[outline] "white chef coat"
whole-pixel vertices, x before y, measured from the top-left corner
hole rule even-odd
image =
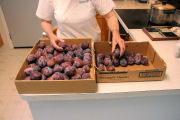
[[[38,9],[37,7],[36,15],[40,18],[46,20],[51,21],[53,17],[55,17],[57,24],[58,28],[57,32],[57,36],[61,38],[90,38],[94,41],[100,40],[100,34],[101,32],[99,27],[95,18],[96,13],[96,9],[99,13],[99,14],[104,15],[111,11],[115,5],[113,1],[111,0],[39,0]]]

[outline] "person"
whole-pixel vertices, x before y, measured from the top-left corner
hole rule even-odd
[[[101,32],[96,19],[95,18],[96,12],[97,10],[99,14],[103,15],[108,25],[108,26],[112,33],[112,53],[115,49],[116,45],[119,45],[120,49],[120,55],[122,56],[125,50],[125,46],[124,41],[120,36],[119,30],[119,26],[117,18],[113,10],[115,6],[114,2],[111,0],[39,0],[38,6],[37,9],[36,14],[41,20],[41,26],[42,28],[47,34],[50,39],[51,44],[57,49],[63,49],[57,45],[57,41],[64,42],[63,38],[92,38],[92,41],[96,41],[100,40],[100,34]],[[54,17],[57,23],[57,35],[53,34],[52,22],[51,22],[53,18]]]

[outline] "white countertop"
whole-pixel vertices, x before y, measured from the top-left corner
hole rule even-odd
[[[26,100],[32,101],[47,100],[71,100],[92,99],[107,99],[123,97],[130,97],[143,96],[169,94],[180,94],[180,58],[176,58],[174,54],[174,48],[176,43],[180,41],[179,40],[159,41],[151,41],[147,35],[140,29],[131,29],[130,28],[129,33],[135,41],[149,41],[153,46],[160,56],[166,62],[167,66],[166,74],[164,80],[160,81],[132,82],[111,83],[97,83],[97,92],[95,93],[90,93],[60,94],[21,94],[21,97]]]
[[[146,3],[141,3],[137,1],[139,0],[121,0],[117,1],[114,1],[115,5],[116,3],[116,8],[119,9],[150,9],[150,4]]]

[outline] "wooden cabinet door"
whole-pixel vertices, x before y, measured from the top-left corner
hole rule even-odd
[[[98,23],[101,30],[101,41],[108,41],[108,37],[109,29],[105,19],[101,14],[100,16],[97,12],[96,18]]]

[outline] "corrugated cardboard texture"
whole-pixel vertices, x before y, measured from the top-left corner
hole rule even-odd
[[[166,69],[166,65],[164,61],[162,60],[149,42],[126,42],[126,50],[127,54],[132,53],[140,53],[144,56],[148,57],[149,61],[148,66],[140,65],[129,65],[126,67],[120,67],[122,66],[116,67],[114,72],[102,71],[98,71],[96,68],[97,82],[118,82],[137,81],[141,81],[158,80],[162,80],[165,74]],[[95,54],[101,53],[106,54],[112,54],[111,51],[111,44],[107,42],[95,42],[94,44]]]
[[[28,65],[25,59],[15,79],[15,84],[19,94],[42,94],[61,93],[87,93],[96,92],[96,88],[95,73],[94,67],[93,67],[95,64],[93,51],[91,48],[92,53],[92,57],[93,61],[92,62],[92,66],[90,71],[91,77],[91,79],[69,80],[24,80],[25,76],[24,74],[24,70]],[[66,43],[79,44],[83,42],[87,41],[90,43],[90,47],[93,48],[91,43],[91,39],[64,39]],[[38,48],[37,46],[38,42],[37,42],[28,55],[36,52]],[[47,45],[51,42],[47,39],[42,39],[38,41],[44,41]]]

